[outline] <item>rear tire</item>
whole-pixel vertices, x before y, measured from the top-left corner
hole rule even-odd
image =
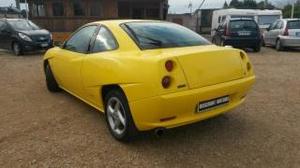
[[[21,45],[17,42],[14,42],[12,45],[12,50],[14,54],[14,55],[19,56],[21,56],[23,53]]]
[[[279,38],[276,42],[276,43],[275,47],[277,51],[283,51],[284,48],[283,47]]]
[[[254,52],[260,52],[261,50],[261,45],[259,45],[253,48]]]
[[[122,90],[118,89],[116,89],[109,91],[105,96],[105,113],[107,125],[111,134],[116,140],[124,142],[127,142],[131,140],[136,136],[138,132],[134,123],[130,110],[127,99],[125,95]]]
[[[57,92],[61,91],[61,90],[58,85],[55,79],[49,64],[48,62],[45,66],[45,70],[44,68],[45,72],[46,81],[47,89],[51,92]]]

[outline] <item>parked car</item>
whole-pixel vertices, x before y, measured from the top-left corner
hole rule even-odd
[[[127,141],[139,131],[154,130],[157,134],[161,134],[165,128],[171,128],[195,122],[216,116],[235,108],[243,102],[255,79],[252,66],[245,52],[232,48],[219,47],[212,44],[196,33],[182,26],[173,23],[158,21],[115,20],[111,21],[104,21],[87,24],[80,28],[60,47],[56,47],[47,51],[44,57],[44,67],[48,91],[56,92],[62,89],[74,95],[88,104],[105,113],[108,127],[112,135],[118,140]]]
[[[39,28],[39,27],[32,22],[28,20],[24,19],[11,19],[3,18],[5,19],[0,19],[0,48],[5,49],[11,49],[15,55],[21,55],[26,51],[30,51],[47,49],[51,47],[52,47],[52,36],[50,32],[44,29]]]
[[[252,48],[254,51],[259,52],[261,48],[261,37],[260,30],[257,24],[253,19],[245,18],[234,18],[232,19],[228,19],[225,21],[215,30],[216,32],[212,39],[213,43],[222,46],[228,45],[239,48]]]
[[[276,50],[280,51],[287,47],[291,48],[295,48],[300,47],[300,19],[280,19],[276,21],[267,29],[267,30],[264,34],[264,44],[266,45],[275,46]]]

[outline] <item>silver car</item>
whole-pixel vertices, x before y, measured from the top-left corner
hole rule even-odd
[[[291,48],[295,48],[300,47],[300,19],[279,19],[274,22],[267,30],[263,35],[264,39],[264,44],[266,45],[275,46],[276,50],[280,51],[287,47]]]

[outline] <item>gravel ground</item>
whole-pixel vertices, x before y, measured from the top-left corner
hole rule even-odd
[[[221,168],[247,167],[278,168],[300,168],[300,56],[299,51],[278,52],[270,48],[263,48],[260,53],[249,53],[257,75],[257,81],[246,102],[241,106],[231,112],[219,117],[191,125],[169,130],[163,137],[158,138],[150,134],[145,134],[136,140],[128,144],[124,144],[116,141],[110,136],[105,124],[104,115],[65,92],[54,94],[50,93],[46,90],[42,68],[42,59],[39,54],[29,54],[23,57],[16,57],[7,52],[0,51],[0,167],[141,167],[145,168],[162,167],[195,167],[204,168],[208,167]]]

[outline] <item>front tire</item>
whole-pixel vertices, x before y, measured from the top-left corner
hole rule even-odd
[[[137,133],[138,132],[134,123],[126,97],[124,93],[119,89],[114,89],[107,93],[105,97],[105,113],[107,125],[111,134],[116,140],[126,142],[131,140]]]
[[[23,53],[21,45],[17,42],[14,42],[12,45],[12,50],[14,54],[14,55],[19,56],[21,56]]]
[[[46,81],[47,89],[51,92],[57,92],[61,91],[61,90],[58,85],[55,79],[50,66],[48,62],[45,66],[45,70],[44,68],[45,72]]]

